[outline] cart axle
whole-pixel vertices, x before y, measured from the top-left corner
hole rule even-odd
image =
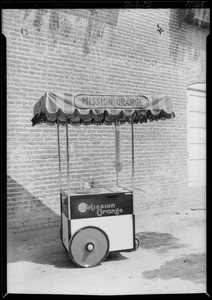
[[[86,243],[85,249],[90,252],[92,252],[94,249],[94,244],[92,243],[88,243],[87,245]]]

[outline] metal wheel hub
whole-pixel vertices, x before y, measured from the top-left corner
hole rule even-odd
[[[87,243],[85,247],[86,250],[90,252],[94,250],[94,248],[95,248],[93,243]]]

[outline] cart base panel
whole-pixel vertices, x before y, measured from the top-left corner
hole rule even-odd
[[[71,220],[70,225],[71,233],[71,237],[76,232],[82,228],[89,226],[94,226],[104,231],[107,235],[110,243],[110,247],[109,251],[118,251],[125,250],[134,249],[134,222],[133,215],[121,215],[117,216],[111,216],[95,218],[87,218]],[[66,216],[62,213],[62,235],[63,243],[68,250],[69,239],[68,234],[68,220]]]
[[[78,230],[83,227],[88,226],[94,226],[99,228],[104,231],[107,235],[109,239],[110,243],[110,247],[109,251],[114,251],[127,249],[131,249],[134,247],[133,226],[133,215],[124,215],[122,216],[117,216],[105,217],[95,218],[83,219],[71,220],[71,233],[72,235]]]

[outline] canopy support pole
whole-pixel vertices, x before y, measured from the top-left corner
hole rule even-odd
[[[120,148],[120,128],[119,123],[115,123],[115,152],[116,158],[115,162],[116,172],[116,185],[119,186],[119,174],[118,174],[119,172],[120,162],[121,164],[120,159],[121,155]]]
[[[133,121],[132,121],[131,125],[131,129],[132,145],[132,187],[133,199],[134,201],[134,132]]]
[[[68,128],[68,120],[66,120],[66,149],[67,165],[67,184],[68,200],[68,220],[70,220],[71,213],[70,196],[70,180],[69,163],[69,145]]]
[[[58,156],[59,172],[59,180],[60,192],[61,194],[61,188],[62,190],[61,185],[61,163],[60,148],[60,143],[59,128],[59,122],[57,119],[57,134],[58,150]]]

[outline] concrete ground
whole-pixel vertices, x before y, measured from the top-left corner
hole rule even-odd
[[[8,237],[8,267],[7,271],[8,293],[57,294],[96,295],[160,294],[179,293],[206,293],[206,210],[194,206],[177,208],[173,207],[165,209],[144,211],[136,215],[136,230],[141,242],[139,250],[131,252],[111,253],[101,265],[91,268],[79,268],[73,265],[62,245],[58,233],[60,228],[56,227],[10,235]]]

